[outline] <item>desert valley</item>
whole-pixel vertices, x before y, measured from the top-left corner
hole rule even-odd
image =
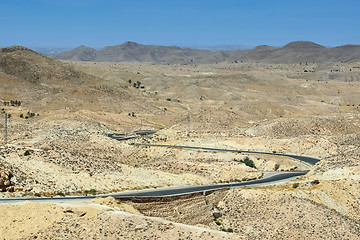
[[[300,172],[304,175],[275,184],[241,187],[229,187],[218,190],[152,198],[118,199],[114,197],[99,197],[86,201],[62,201],[47,203],[31,201],[16,203],[0,204],[0,239],[360,239],[360,45],[351,45],[329,48],[310,42],[291,42],[283,47],[260,46],[251,50],[213,51],[185,48],[143,45],[130,42],[97,50],[83,46],[48,58],[20,45],[0,49],[0,101],[2,114],[0,129],[0,198],[66,198],[70,196],[91,196],[137,190],[196,185],[212,185],[224,183],[241,183],[279,173]],[[314,165],[281,154],[308,156],[321,160]],[[162,147],[149,145],[168,145],[237,150],[232,152],[176,147]],[[120,141],[108,135],[115,134],[129,138]],[[134,134],[139,131],[155,131],[148,135]]]

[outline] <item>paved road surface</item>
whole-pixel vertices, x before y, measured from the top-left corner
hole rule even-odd
[[[182,195],[187,194],[199,192],[209,191],[221,189],[234,187],[257,186],[263,186],[275,184],[284,180],[287,180],[301,176],[307,173],[304,172],[281,172],[277,173],[273,173],[270,177],[244,182],[237,182],[221,184],[209,185],[191,185],[175,187],[170,187],[154,189],[150,189],[133,191],[127,191],[118,193],[97,195],[103,197],[107,197],[111,196],[117,199],[138,198],[147,197],[161,197]],[[5,198],[0,198],[0,204],[9,203],[13,203],[26,201],[41,202],[52,202],[75,201],[85,201],[93,199],[98,196],[70,196],[68,197],[38,198],[27,197]]]
[[[152,189],[133,191],[127,191],[118,193],[97,195],[100,197],[106,197],[110,196],[119,199],[133,198],[158,197],[173,196],[214,190],[234,187],[257,186],[262,186],[271,185],[298,177],[307,173],[305,172],[276,172],[265,178],[244,182],[236,182],[223,184],[205,185],[192,185],[176,187]],[[271,153],[252,151],[246,151],[226,149],[199,147],[184,146],[164,145],[146,144],[142,144],[142,146],[163,147],[190,149],[199,149],[209,151],[235,152],[248,153],[256,153],[290,157],[313,165],[321,159],[311,157],[287,154]],[[72,197],[65,197],[43,198],[17,197],[18,198],[4,198],[0,199],[0,204],[22,202],[27,200],[37,202],[53,202],[76,201],[86,201],[94,198],[98,196],[76,196]]]
[[[321,159],[312,157],[297,155],[290,154],[272,153],[256,151],[247,151],[243,150],[227,149],[214,148],[202,147],[194,147],[190,146],[174,145],[167,145],[147,144],[141,144],[141,146],[163,147],[174,148],[192,149],[196,149],[208,151],[232,152],[244,153],[255,154],[262,154],[278,156],[283,156],[292,158],[314,165],[318,162],[321,161],[319,160]]]

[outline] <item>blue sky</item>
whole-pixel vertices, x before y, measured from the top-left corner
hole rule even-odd
[[[104,46],[121,44],[126,41],[132,41],[144,44],[175,45],[184,46],[230,44],[237,44],[254,46],[264,44],[279,46],[295,40],[306,40],[329,46],[335,46],[345,44],[360,44],[360,0],[354,0],[285,0],[166,0],[57,0],[0,0],[0,19],[1,23],[0,38],[0,46],[18,45],[42,47],[74,47],[82,45],[99,48]]]

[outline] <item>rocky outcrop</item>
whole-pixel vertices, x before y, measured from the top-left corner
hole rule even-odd
[[[5,191],[10,190],[12,183],[11,184],[11,179],[13,176],[12,172],[5,169],[1,167],[0,168],[0,191]]]

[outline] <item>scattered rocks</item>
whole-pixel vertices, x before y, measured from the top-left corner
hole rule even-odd
[[[38,239],[118,239],[191,239],[195,240],[199,239],[214,239],[225,240],[245,239],[239,234],[231,234],[219,231],[210,230],[205,228],[186,225],[172,222],[158,218],[152,218],[115,211],[108,211],[90,218],[69,215],[56,224],[49,228],[43,229],[37,233]],[[33,239],[33,237],[28,237],[28,239]]]
[[[13,175],[12,172],[4,169],[5,168],[0,167],[0,191],[12,191],[15,189],[12,186],[11,177],[12,179]]]

